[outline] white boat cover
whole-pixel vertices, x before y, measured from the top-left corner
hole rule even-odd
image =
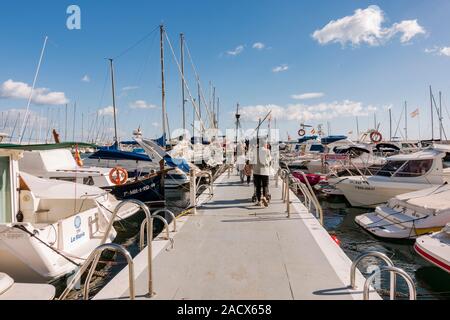
[[[418,152],[407,154],[401,154],[389,157],[388,160],[393,161],[398,161],[419,160],[424,160],[433,159],[437,157],[444,157],[446,153],[438,149],[431,148],[423,150],[422,150]]]
[[[81,197],[94,198],[105,194],[105,191],[97,187],[57,180],[41,179],[23,172],[20,172],[20,176],[22,180],[34,195],[39,198],[44,199],[77,199]]]
[[[443,186],[435,187],[424,189],[417,191],[399,195],[389,200],[389,206],[392,207],[398,206],[405,207],[412,209],[416,211],[421,212],[428,214],[439,214],[444,213],[450,211],[450,185],[445,185]]]

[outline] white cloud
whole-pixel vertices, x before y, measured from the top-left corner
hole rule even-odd
[[[234,50],[231,50],[227,51],[227,54],[232,56],[236,56],[240,54],[244,51],[244,46],[242,45],[237,46]]]
[[[89,76],[89,75],[86,74],[86,76],[85,74],[81,80],[83,82],[89,83],[91,80]]]
[[[267,105],[246,106],[242,108],[241,112],[243,120],[252,121],[258,121],[259,118],[263,118],[272,109],[272,117],[282,120],[289,121],[307,121],[316,120],[320,121],[325,120],[329,120],[340,117],[361,116],[367,116],[371,113],[377,110],[377,108],[370,105],[365,106],[360,102],[356,102],[348,100],[345,100],[340,102],[324,103],[314,105],[296,104],[290,104],[285,107],[271,104]]]
[[[406,20],[393,24],[389,29],[382,26],[385,20],[384,12],[377,5],[372,5],[365,9],[356,9],[353,15],[344,17],[340,19],[331,21],[323,28],[314,32],[311,36],[322,45],[330,43],[339,43],[343,46],[350,42],[354,47],[364,43],[370,46],[377,46],[389,40],[397,34],[401,34],[400,42],[407,43],[415,36],[421,34],[425,34],[425,29],[418,24],[417,20]]]
[[[426,54],[427,53],[430,53],[437,54],[437,55],[450,57],[450,47],[435,47],[431,49],[425,49]]]
[[[114,114],[114,110],[113,106],[108,106],[99,110],[98,111],[98,115],[101,116],[113,116]],[[116,107],[116,114],[117,114],[119,110]]]
[[[125,86],[127,87],[123,87],[122,90],[123,91],[128,91],[135,90],[141,88],[138,86]]]
[[[290,67],[286,64],[284,64],[273,68],[272,71],[272,72],[277,73],[287,71],[289,68]]]
[[[257,42],[253,44],[252,48],[254,49],[261,50],[265,48],[265,44],[260,42]]]
[[[154,109],[159,107],[153,104],[145,102],[147,101],[142,100],[138,100],[131,103],[130,104],[130,108],[135,109]]]
[[[161,126],[160,125],[158,122],[154,122],[153,121],[152,126],[157,127]]]
[[[315,92],[311,93],[295,94],[291,95],[291,98],[297,100],[303,100],[320,98],[324,96],[325,95],[324,93]]]
[[[0,97],[8,99],[29,99],[30,94],[32,89],[29,85],[23,82],[17,82],[11,79],[9,79],[2,84],[0,88]],[[52,92],[46,88],[35,88],[33,92],[32,99],[32,103],[43,105],[62,105],[68,103],[69,101],[63,92]]]

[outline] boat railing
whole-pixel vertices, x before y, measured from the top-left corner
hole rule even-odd
[[[135,299],[135,288],[134,267],[134,263],[132,258],[129,252],[123,246],[112,243],[107,244],[103,244],[99,246],[92,252],[84,263],[79,270],[75,274],[58,300],[65,300],[70,291],[74,288],[75,284],[80,280],[82,275],[86,272],[90,264],[90,266],[87,277],[86,276],[83,292],[83,297],[85,301],[89,299],[90,284],[92,277],[99,262],[102,253],[107,250],[116,252],[122,254],[126,258],[128,266],[129,272],[129,291],[130,299],[133,300]]]
[[[369,296],[370,292],[369,291],[371,284],[375,278],[380,276],[384,272],[389,272],[394,274],[399,275],[406,281],[408,287],[409,293],[409,300],[417,300],[417,293],[416,288],[414,282],[408,273],[401,269],[396,267],[388,266],[389,267],[384,267],[379,270],[375,272],[365,281],[363,295],[363,300],[369,300]],[[395,294],[393,295],[391,290],[391,300],[395,300]]]
[[[309,208],[311,211],[311,204],[315,207],[316,216],[319,220],[322,226],[324,224],[323,211],[322,207],[308,179],[304,172],[300,171],[297,172],[303,177],[304,182],[303,182],[296,178],[293,178],[295,182],[295,185],[299,187],[304,197],[308,199]]]
[[[323,225],[323,210],[315,194],[315,193],[306,176],[303,171],[295,171],[302,175],[304,182],[301,181],[290,174],[289,170],[280,168],[277,172],[275,177],[276,181],[276,185],[278,188],[278,179],[281,179],[282,183],[282,200],[287,204],[287,210],[288,218],[290,218],[290,207],[291,203],[290,198],[290,190],[291,180],[294,184],[301,192],[305,198],[304,203],[306,207],[310,210],[314,207],[316,215],[322,225]]]
[[[197,177],[208,177],[209,179],[208,183],[209,187],[209,196],[213,196],[214,194],[213,179],[212,173],[209,171],[204,171],[196,172],[196,170],[192,169],[190,171],[190,206],[192,209],[193,214],[196,214],[196,210],[198,202],[197,201],[197,196],[199,188],[203,185],[205,185],[205,183],[201,183],[197,184]]]
[[[117,205],[111,216],[103,237],[101,241],[100,246],[101,248],[105,244],[111,231],[112,231],[113,225],[120,210],[123,207],[129,203],[133,203],[139,207],[144,211],[146,217],[147,237],[147,261],[148,283],[148,291],[147,296],[151,298],[154,294],[153,289],[152,266],[152,247],[151,242],[153,238],[153,218],[147,205],[140,201],[135,199],[130,199],[121,202]],[[84,273],[91,262],[89,258],[81,267],[72,279],[66,288],[61,295],[60,299],[65,299],[70,291],[71,291],[78,280]],[[100,259],[100,255],[94,256],[93,265],[96,266]],[[92,270],[92,275],[95,270],[95,267]],[[91,274],[91,269],[88,273]]]

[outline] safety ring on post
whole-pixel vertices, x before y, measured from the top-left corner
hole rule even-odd
[[[304,129],[300,129],[298,132],[298,135],[301,137],[305,136],[306,132]]]
[[[112,169],[111,169],[109,173],[109,177],[112,182],[116,185],[121,185],[125,184],[128,179],[128,173],[126,169],[120,167],[116,167]]]
[[[373,131],[370,135],[370,140],[374,143],[378,143],[382,141],[382,137],[383,138],[381,133],[377,131]]]

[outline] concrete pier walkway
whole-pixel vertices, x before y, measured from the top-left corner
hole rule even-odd
[[[167,251],[168,242],[159,240],[153,241],[153,278],[155,295],[152,299],[296,299],[362,299],[362,290],[365,278],[357,271],[357,278],[358,291],[349,290],[351,261],[329,235],[314,216],[308,211],[292,192],[290,196],[292,202],[291,219],[287,219],[286,206],[281,199],[281,182],[279,188],[275,188],[275,181],[271,181],[272,202],[268,208],[257,208],[251,201],[254,187],[241,184],[237,175],[233,174],[229,177],[226,172],[215,181],[214,197],[198,209],[196,215],[186,216],[177,221],[180,230],[174,234],[175,248]],[[125,268],[96,295],[95,299],[128,299],[128,270]],[[146,249],[135,258],[136,288],[137,299],[145,299],[147,292]],[[376,293],[371,293],[371,299],[380,299]]]

